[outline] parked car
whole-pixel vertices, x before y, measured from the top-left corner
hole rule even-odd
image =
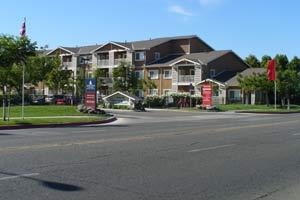
[[[36,96],[32,97],[32,102],[33,104],[37,104],[42,105],[40,104],[45,104],[45,97],[43,96]]]
[[[57,105],[65,105],[66,103],[65,99],[57,99],[56,102]]]
[[[54,103],[58,105],[65,105],[66,104],[66,100],[64,96],[62,95],[57,95],[53,98],[55,98]]]
[[[54,103],[55,98],[53,97],[55,96],[48,96],[45,98],[45,102],[48,103]]]

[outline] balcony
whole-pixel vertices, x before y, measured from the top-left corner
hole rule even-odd
[[[123,60],[123,62],[127,60],[124,58],[120,58],[122,59],[114,59],[114,65],[119,65]]]
[[[194,82],[194,75],[179,75],[178,78],[178,82],[183,83],[190,83]]]
[[[109,66],[109,59],[100,59],[102,60],[97,60],[97,65],[100,66]]]
[[[62,62],[62,65],[64,69],[72,69],[72,62]]]
[[[105,84],[112,84],[113,83],[113,79],[110,77],[101,77],[99,78],[102,83]]]

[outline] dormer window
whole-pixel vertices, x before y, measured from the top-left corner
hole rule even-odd
[[[216,76],[216,74],[215,69],[210,69],[210,78],[212,78]]]
[[[160,52],[155,52],[154,54],[155,60],[159,60],[160,58]]]
[[[145,52],[143,51],[141,52],[135,52],[135,61],[144,61],[145,59]]]

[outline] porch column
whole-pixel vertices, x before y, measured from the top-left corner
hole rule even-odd
[[[195,69],[194,82],[196,84],[202,81],[202,72],[201,67],[202,69],[201,65],[195,65]],[[195,87],[195,94],[202,95],[200,94],[201,92],[198,87]]]
[[[178,68],[177,66],[173,66],[172,69],[172,92],[177,93],[178,91]]]
[[[256,98],[255,91],[251,91],[251,105],[255,105],[255,104],[256,100],[255,102]]]

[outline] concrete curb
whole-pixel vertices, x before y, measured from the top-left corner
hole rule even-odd
[[[295,114],[300,113],[299,111],[285,112],[264,112],[250,111],[235,111],[235,113],[243,113],[247,114],[245,113],[254,114]]]
[[[49,128],[64,127],[79,126],[84,125],[101,124],[109,123],[117,120],[117,119],[115,115],[113,115],[107,119],[103,120],[88,122],[74,122],[58,124],[47,124],[29,125],[20,125],[4,126],[0,126],[0,130],[9,130],[24,129],[41,128]]]

